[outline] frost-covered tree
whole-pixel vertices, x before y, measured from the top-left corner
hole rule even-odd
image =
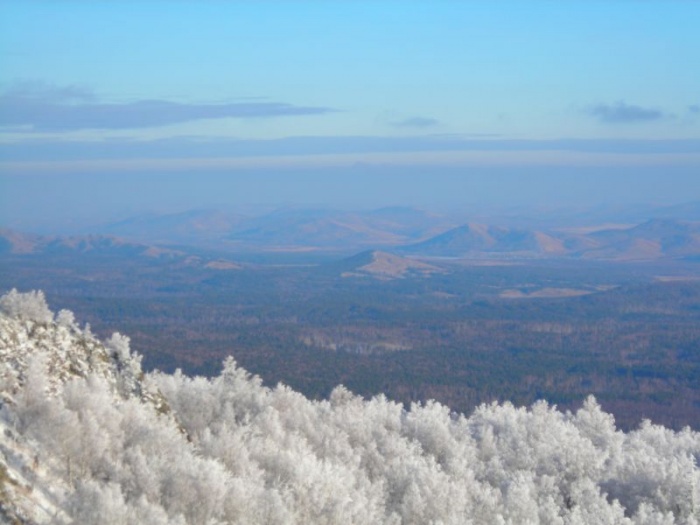
[[[564,413],[542,401],[527,409],[506,403],[482,405],[467,417],[433,401],[408,408],[380,396],[366,401],[339,385],[325,401],[312,401],[282,384],[269,389],[228,358],[220,375],[211,379],[174,374],[153,373],[141,378],[140,358],[131,352],[128,338],[117,334],[103,344],[77,328],[71,315],[61,314],[54,324],[44,312],[43,330],[33,331],[22,308],[4,306],[0,315],[0,354],[15,380],[0,400],[0,523],[21,515],[25,523],[82,524],[344,524],[525,524],[579,525],[596,523],[628,525],[674,524],[697,525],[700,520],[700,434],[689,429],[677,432],[648,423],[627,434],[616,429],[614,420],[590,397],[576,413]],[[22,305],[44,299],[37,292],[25,298],[13,291],[0,304]]]
[[[15,289],[14,289],[0,297],[0,312],[15,318],[43,323],[50,323],[53,319],[53,314],[47,305],[43,291],[33,291],[25,293],[20,293]]]
[[[76,328],[75,317],[72,311],[63,309],[56,314],[56,321],[58,325],[69,329]]]

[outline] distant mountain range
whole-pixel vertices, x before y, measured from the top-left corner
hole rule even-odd
[[[25,254],[79,254],[141,256],[154,258],[173,257],[179,257],[185,255],[183,252],[129,241],[117,237],[106,235],[93,235],[62,237],[58,236],[46,236],[27,234],[5,229],[0,229],[0,253]]]
[[[661,257],[684,257],[700,255],[700,223],[694,223],[663,219],[648,221],[631,228],[606,230],[590,233],[587,238],[595,241],[595,245],[581,252],[582,257],[601,259],[653,259]]]
[[[239,266],[227,256],[203,256],[203,247],[216,247],[216,253],[322,252],[328,257],[362,251],[342,273],[357,275],[426,275],[439,270],[439,259],[533,259],[568,258],[573,259],[627,261],[672,258],[700,258],[700,223],[667,219],[654,219],[635,225],[609,225],[553,230],[541,230],[499,226],[471,222],[450,228],[445,220],[418,210],[403,208],[390,208],[361,214],[311,210],[285,210],[252,219],[226,217],[200,212],[148,219],[144,217],[112,225],[111,231],[132,231],[131,238],[156,236],[157,231],[170,242],[151,242],[128,240],[112,235],[91,235],[67,237],[53,237],[19,233],[11,230],[0,230],[0,254],[20,254],[108,256],[139,257],[230,270]],[[182,244],[172,243],[177,237]],[[144,228],[137,236],[141,224]],[[191,244],[184,243],[190,237]]]
[[[192,210],[187,212],[161,215],[153,214],[140,215],[107,225],[100,228],[100,233],[113,235],[146,242],[195,244],[218,239],[228,234],[248,218],[242,215],[212,210]]]
[[[500,227],[470,223],[453,229],[422,242],[401,247],[399,253],[436,257],[469,258],[507,258],[526,257],[548,258],[563,257],[608,260],[642,260],[686,257],[700,255],[700,223],[683,222],[674,220],[654,219],[632,227],[606,227],[585,232],[575,231],[539,231]]]
[[[239,269],[240,265],[233,261],[223,259],[203,257],[185,250],[177,250],[166,247],[139,243],[108,235],[94,235],[63,237],[27,234],[5,229],[0,229],[0,255],[51,256],[109,257],[118,258],[139,259],[155,262],[169,262],[182,265],[224,270]]]
[[[363,212],[346,212],[337,210],[288,208],[279,210],[257,217],[251,217],[208,210],[199,210],[183,213],[164,215],[143,215],[101,227],[100,232],[145,242],[202,246],[210,248],[244,250],[308,248],[319,249],[356,250],[380,246],[395,246],[421,240],[456,225],[453,220],[410,207],[390,207]]]
[[[579,218],[574,223],[544,210],[537,221],[525,214],[520,222],[516,216],[470,221],[459,220],[458,215],[443,216],[411,207],[388,207],[375,210],[352,212],[330,209],[283,208],[255,217],[212,210],[194,210],[182,213],[159,215],[141,215],[100,227],[96,232],[151,245],[168,246],[180,249],[189,246],[232,253],[314,251],[344,254],[369,250],[383,250],[410,256],[507,258],[514,257],[568,257],[623,260],[694,256],[698,254],[698,223],[681,220],[676,217],[700,218],[700,203],[690,203],[669,207],[645,207],[608,210],[570,211]],[[651,212],[658,212],[658,219],[648,220]],[[590,222],[585,222],[587,212]]]
[[[558,256],[566,253],[562,240],[543,232],[486,225],[482,224],[469,223],[458,227],[419,243],[403,247],[402,252],[432,256],[451,257],[457,257],[475,254],[533,254]]]

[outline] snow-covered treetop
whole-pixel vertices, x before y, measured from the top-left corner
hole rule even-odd
[[[14,318],[44,323],[49,323],[53,321],[53,314],[47,305],[43,291],[32,291],[25,293],[20,293],[15,289],[14,289],[0,297],[0,311],[6,315]]]
[[[20,293],[14,289],[0,297],[0,388],[6,397],[21,386],[27,374],[28,367],[34,358],[42,359],[48,368],[47,394],[57,393],[61,384],[77,377],[86,378],[90,375],[100,375],[113,385],[116,390],[122,397],[143,392],[138,378],[142,376],[140,355],[131,352],[128,337],[116,333],[104,343],[98,340],[90,331],[88,326],[81,330],[75,322],[74,314],[68,310],[62,310],[55,316],[48,306],[42,291]]]
[[[543,524],[698,525],[700,518],[700,434],[689,429],[677,432],[647,422],[634,432],[622,433],[591,396],[576,413],[563,413],[542,401],[528,408],[494,404],[480,406],[467,418],[438,403],[414,404],[409,410],[381,396],[366,401],[339,385],[327,401],[312,401],[282,385],[269,389],[228,358],[220,375],[212,379],[156,373],[134,378],[139,359],[130,352],[128,338],[117,334],[104,343],[77,327],[71,314],[51,315],[40,292],[20,294],[14,291],[0,299],[0,361],[2,373],[0,412],[0,523],[203,525],[242,524]],[[163,397],[161,405],[137,391],[134,385]]]

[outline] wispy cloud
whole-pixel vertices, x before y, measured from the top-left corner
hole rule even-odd
[[[231,170],[269,169],[286,170],[328,168],[377,168],[398,166],[411,169],[421,167],[432,169],[445,168],[463,168],[508,167],[520,169],[527,167],[563,167],[567,168],[604,167],[614,169],[634,166],[646,169],[652,167],[676,167],[697,169],[700,165],[700,154],[668,155],[590,153],[544,150],[539,151],[505,151],[497,153],[486,151],[455,151],[441,152],[334,154],[255,157],[116,159],[57,161],[0,162],[0,175],[45,174],[89,174],[134,172],[143,174],[151,172],[166,173],[185,172],[200,173],[217,171],[231,175]]]
[[[0,142],[0,159],[4,161],[48,161],[114,159],[149,159],[278,157],[390,153],[403,154],[437,152],[490,152],[496,154],[504,152],[553,151],[589,154],[640,155],[676,155],[697,153],[700,149],[700,139],[678,139],[656,140],[634,139],[549,139],[535,140],[513,139],[476,139],[458,136],[422,135],[409,137],[346,136],[304,136],[262,140],[258,139],[203,138],[199,137],[175,137],[151,140],[136,140],[125,138],[98,140],[29,139]]]
[[[58,103],[66,103],[87,102],[92,101],[96,98],[94,93],[90,90],[82,86],[74,85],[58,86],[39,81],[20,81],[13,84],[1,93],[0,97],[8,97],[9,99],[28,98],[40,99],[47,102]]]
[[[417,116],[397,121],[392,123],[395,127],[412,128],[427,128],[436,126],[440,123],[437,119]]]
[[[248,101],[236,103],[204,104],[181,103],[161,100],[141,100],[124,103],[108,103],[99,101],[91,92],[74,86],[57,87],[34,83],[22,83],[0,94],[0,127],[11,128],[23,127],[38,131],[72,131],[86,129],[134,129],[155,127],[206,119],[240,118],[245,119],[324,114],[335,111],[326,107],[300,106],[279,102],[260,102]]]
[[[586,112],[598,120],[603,123],[610,124],[638,123],[656,121],[666,118],[668,115],[659,109],[643,107],[621,101],[614,104],[600,104],[587,108]]]
[[[638,166],[669,165],[700,166],[700,139],[674,140],[595,140],[575,139],[541,140],[475,139],[467,137],[424,135],[408,137],[293,137],[270,140],[203,139],[199,137],[177,137],[155,140],[114,139],[95,141],[81,141],[50,139],[29,139],[0,143],[0,174],[41,173],[95,173],[121,169],[150,171],[267,168],[291,168],[372,165],[417,166],[513,166],[517,165],[564,166]]]

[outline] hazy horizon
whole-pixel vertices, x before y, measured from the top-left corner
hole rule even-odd
[[[669,184],[667,177],[630,173],[609,178],[602,174],[580,172],[571,174],[552,173],[526,175],[504,172],[467,176],[458,173],[433,175],[398,172],[378,175],[372,170],[357,169],[339,173],[249,173],[230,176],[217,174],[199,175],[186,174],[143,177],[138,174],[103,175],[98,178],[87,175],[55,176],[19,176],[3,180],[0,201],[0,226],[29,231],[60,233],[69,232],[83,225],[94,226],[148,213],[165,214],[207,209],[258,215],[274,209],[287,207],[365,210],[397,206],[413,207],[443,214],[458,214],[463,216],[494,215],[520,210],[525,214],[533,214],[540,210],[618,210],[636,207],[657,207],[679,205],[700,201],[700,179],[689,173],[682,184]]]
[[[439,210],[469,207],[628,205],[634,203],[676,204],[700,199],[700,78],[695,62],[700,39],[693,20],[700,20],[700,4],[681,1],[614,2],[578,1],[558,3],[541,0],[493,2],[266,2],[43,2],[0,2],[0,225],[38,228],[79,221],[104,221],[144,212],[176,212],[194,208],[299,205],[357,208],[407,205]]]

